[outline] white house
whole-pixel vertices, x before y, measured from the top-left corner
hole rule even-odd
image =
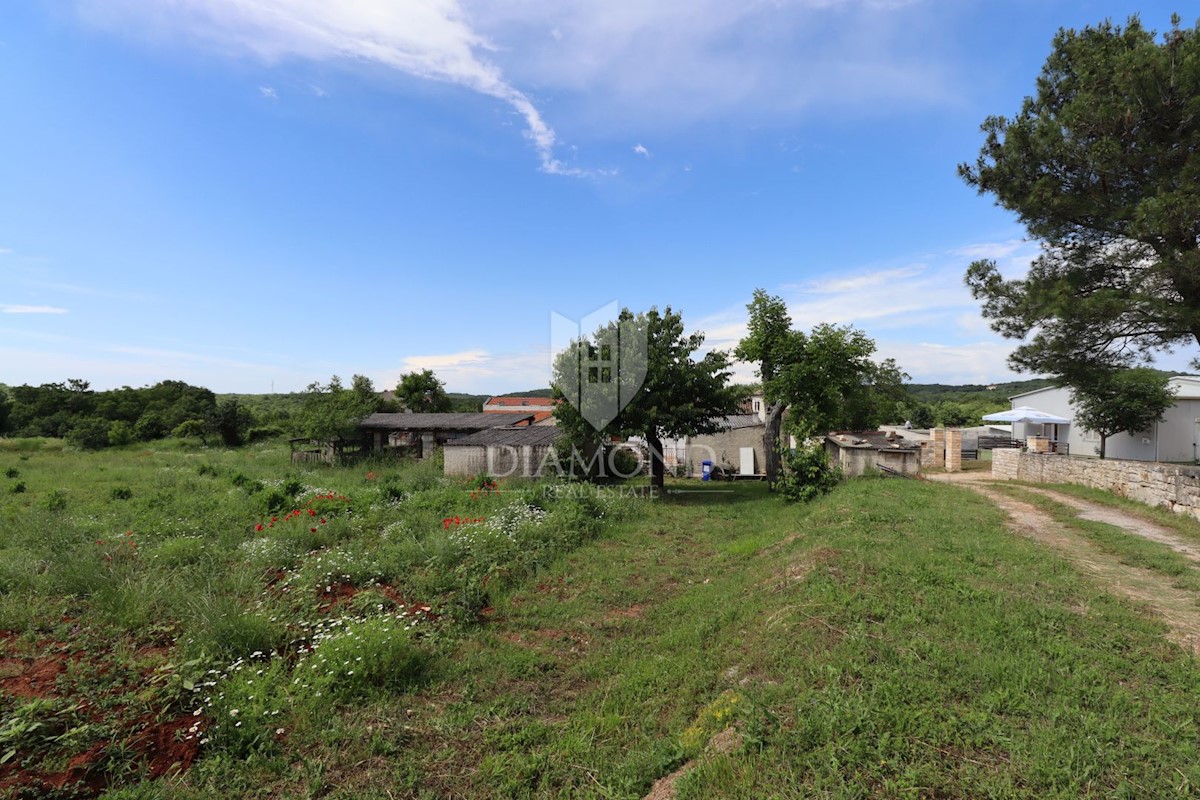
[[[1135,434],[1119,433],[1109,437],[1106,444],[1106,457],[1116,459],[1189,463],[1200,461],[1200,377],[1176,376],[1169,379],[1169,384],[1175,391],[1175,404],[1165,412],[1163,421]],[[1014,438],[1023,440],[1029,436],[1044,435],[1053,443],[1066,443],[1071,455],[1098,456],[1100,440],[1098,435],[1074,423],[1054,425],[1055,424],[1014,423]],[[1072,420],[1075,414],[1067,388],[1048,387],[1010,397],[1012,407],[1027,406]]]

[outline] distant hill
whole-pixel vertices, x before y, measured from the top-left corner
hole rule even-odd
[[[513,392],[495,396],[502,397],[531,397],[548,398],[552,396],[552,389],[547,388],[536,389],[525,391]]]
[[[1033,379],[992,384],[975,384],[957,385],[935,384],[908,384],[906,388],[916,401],[934,404],[945,402],[985,402],[991,404],[997,403],[1007,405],[1009,397],[1055,385],[1052,380],[1044,378]]]

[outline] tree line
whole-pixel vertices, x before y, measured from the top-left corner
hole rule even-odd
[[[87,380],[76,378],[38,385],[0,386],[0,436],[61,438],[82,449],[98,449],[172,437],[189,438],[230,446],[285,435],[322,440],[354,438],[358,419],[378,411],[430,411],[479,410],[479,404],[450,396],[430,369],[404,374],[390,398],[378,392],[368,377],[354,374],[348,387],[335,374],[327,383],[313,382],[304,392],[283,396],[279,403],[256,402],[235,396],[221,398],[209,389],[170,379],[142,388],[123,387],[112,390],[93,390]]]

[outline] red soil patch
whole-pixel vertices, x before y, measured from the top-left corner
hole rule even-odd
[[[323,613],[328,613],[350,601],[365,589],[344,583],[333,583],[316,589],[320,603],[319,610]],[[407,611],[414,617],[418,615],[425,620],[432,621],[438,618],[427,604],[412,601],[404,596],[394,587],[389,584],[375,584],[368,588],[383,595],[395,604],[399,610]]]
[[[199,737],[191,728],[197,718],[185,712],[161,721],[151,714],[121,719],[128,713],[123,706],[105,711],[96,706],[88,697],[75,696],[59,680],[73,663],[90,661],[88,668],[107,675],[111,666],[104,661],[108,653],[93,657],[83,650],[71,651],[62,643],[46,640],[36,645],[39,654],[24,657],[13,655],[0,658],[0,690],[20,703],[36,699],[57,699],[76,707],[76,722],[116,724],[121,729],[117,738],[94,743],[84,751],[72,755],[61,769],[54,771],[44,769],[37,752],[18,751],[14,758],[0,767],[0,795],[17,794],[36,796],[67,793],[82,798],[99,796],[109,787],[108,754],[110,748],[120,748],[123,760],[132,752],[135,760],[145,765],[149,777],[154,778],[190,767],[198,755]],[[169,649],[158,644],[138,649],[138,657],[165,661],[169,656]],[[112,687],[113,695],[133,692],[142,687],[126,684]],[[16,638],[12,634],[0,635],[0,644]]]
[[[607,612],[606,616],[611,619],[615,618],[636,619],[641,617],[644,611],[645,606],[641,604],[634,604],[629,607],[624,609],[613,609]]]

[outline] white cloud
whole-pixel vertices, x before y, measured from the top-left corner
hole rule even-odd
[[[963,252],[973,245],[926,255],[913,263],[854,270],[831,270],[804,283],[783,286],[770,292],[784,298],[795,327],[806,331],[821,323],[854,325],[876,340],[878,358],[893,358],[917,382],[974,383],[1013,379],[1006,360],[1016,344],[992,332],[963,281]],[[746,310],[739,305],[697,321],[696,328],[706,333],[705,347],[730,350],[746,335]],[[735,380],[754,381],[754,365],[737,364],[734,371]],[[1031,251],[1023,246],[1007,250],[1009,261],[1024,258],[1026,268]]]
[[[278,99],[277,91],[272,86],[260,86],[259,91],[262,96],[267,99],[274,100]]]
[[[648,158],[651,156],[650,152],[645,146],[638,142],[632,149],[634,153]]]
[[[952,254],[972,259],[1000,259],[1010,255],[1028,244],[1025,240],[1017,239],[1011,239],[1003,242],[989,242],[972,244],[951,250]]]
[[[524,121],[526,134],[540,158],[542,171],[553,174],[584,175],[588,172],[566,165],[555,156],[556,135],[529,97],[506,80],[500,68],[482,55],[497,48],[475,31],[458,0],[431,0],[400,2],[385,0],[358,0],[352,3],[336,3],[325,0],[255,0],[251,2],[227,0],[174,0],[168,3],[154,3],[143,0],[77,0],[83,16],[94,24],[120,31],[135,29],[155,39],[199,40],[236,55],[250,54],[270,63],[293,58],[378,64],[414,77],[457,85],[507,103]]]
[[[14,251],[8,248],[0,248],[0,256],[12,255]]]
[[[67,313],[67,309],[52,306],[38,305],[0,304],[0,313],[15,314],[63,314]]]
[[[515,352],[493,353],[483,349],[475,349],[453,353],[408,356],[404,358],[401,372],[430,369],[446,384],[449,390],[473,393],[500,393],[550,386],[549,349],[543,346]],[[399,375],[395,375],[389,379],[393,384]],[[391,385],[385,382],[379,385]]]
[[[625,130],[631,121],[674,128],[721,116],[750,124],[764,117],[787,119],[818,104],[873,113],[881,108],[922,106],[956,100],[958,75],[938,59],[936,43],[931,46],[929,28],[947,24],[947,14],[927,2],[874,2],[870,0],[770,0],[766,2],[730,2],[726,0],[595,0],[550,4],[538,0],[462,0],[477,28],[506,48],[495,54],[513,80],[554,93],[556,113],[578,112],[589,129],[602,125]],[[547,25],[560,34],[546,37]]]

